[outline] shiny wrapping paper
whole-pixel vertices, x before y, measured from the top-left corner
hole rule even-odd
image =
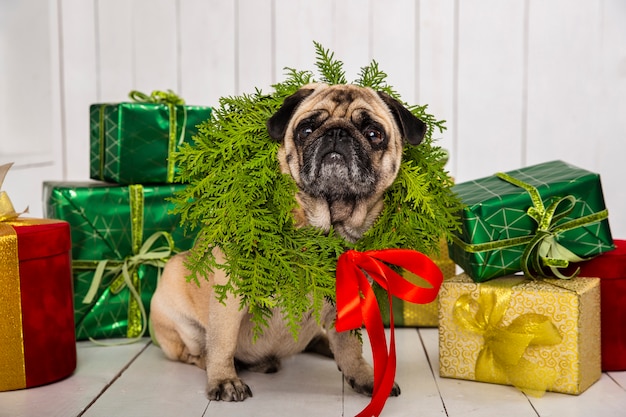
[[[456,234],[449,248],[451,259],[478,283],[529,268],[531,276],[551,276],[550,268],[545,266],[545,262],[579,261],[583,258],[589,258],[614,248],[609,226],[599,175],[560,161],[552,161],[513,171],[455,185],[453,189],[467,206],[462,213],[462,230]],[[545,244],[547,250],[568,254],[563,256],[538,256]],[[529,186],[539,194],[535,200],[531,193],[520,185]],[[503,179],[497,175],[507,176],[521,183],[517,185]]]
[[[72,301],[72,283],[70,249],[70,227],[65,221],[21,218],[0,222],[0,391],[33,387],[56,381],[71,375],[76,367],[76,350]]]
[[[467,274],[461,274],[443,283],[440,293],[439,352],[440,376],[445,377],[511,385],[533,395],[541,395],[545,390],[570,394],[580,394],[601,377],[600,340],[600,287],[598,278],[574,278],[570,280],[549,279],[539,280],[525,279],[519,276],[507,276],[484,283],[475,283]]]
[[[404,301],[395,297],[393,299],[394,326],[399,327],[437,327],[438,323],[438,300],[433,301],[425,304],[416,304]],[[456,275],[456,266],[452,260],[448,257],[448,251],[446,239],[442,239],[440,245],[440,251],[439,255],[432,255],[431,258],[443,273],[444,279],[450,278]],[[404,272],[402,276],[413,283],[419,285],[425,283],[422,279],[409,272]],[[383,320],[385,325],[389,326],[389,315],[384,315]]]
[[[193,237],[186,235],[180,225],[180,216],[169,213],[175,206],[166,200],[185,185],[144,186],[140,185],[120,186],[97,182],[45,182],[44,187],[44,208],[46,216],[66,220],[71,225],[76,333],[79,340],[89,338],[138,337],[143,333],[142,318],[137,304],[124,280],[111,274],[105,274],[92,300],[86,303],[85,298],[93,282],[97,264],[106,259],[114,264],[131,258],[139,252],[139,248],[154,234],[165,232],[170,235],[177,250],[187,250],[193,245]],[[133,275],[133,285],[139,294],[146,314],[149,314],[150,301],[156,287],[160,268],[150,265],[140,264]]]
[[[580,264],[580,276],[595,277],[600,277],[601,297],[601,323],[602,357],[602,370],[607,371],[626,371],[626,240],[615,240],[616,250],[604,253],[593,259]]]
[[[197,132],[196,126],[208,119],[212,108],[204,106],[172,105],[165,103],[124,102],[107,104],[94,104],[90,106],[90,178],[124,185],[138,183],[147,184],[172,183],[176,169],[170,156],[182,142],[189,142]]]

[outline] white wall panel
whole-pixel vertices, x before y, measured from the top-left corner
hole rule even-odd
[[[186,0],[180,2],[180,43],[179,41],[181,94],[188,104],[216,106],[220,96],[233,95],[235,83],[235,1],[226,1]]]
[[[89,178],[89,105],[93,103],[97,96],[97,83],[95,11],[93,1],[75,0],[60,0],[60,6],[59,14],[61,45],[61,83],[63,127],[66,154],[64,174],[65,178],[78,180]]]
[[[132,1],[122,0],[97,0],[96,5],[96,21],[98,80],[97,89],[98,95],[93,102],[118,102],[128,99],[128,93],[134,88],[134,46]]]
[[[133,0],[132,15],[132,37],[134,78],[133,83],[134,89],[149,93],[154,90],[165,90],[170,89],[176,91],[180,90],[178,68],[179,57],[178,52],[178,26],[176,6],[176,0]]]
[[[237,81],[235,93],[253,93],[256,87],[268,92],[270,87],[275,81],[274,76],[275,72],[274,65],[273,30],[273,0],[236,0],[238,5],[237,12],[237,30],[236,61]]]
[[[381,69],[388,74],[388,83],[393,86],[405,102],[412,104],[416,104],[417,65],[418,41],[416,23],[417,3],[403,0],[371,0],[371,12],[367,23],[371,47],[370,56],[379,63]],[[361,67],[370,63],[362,62]]]
[[[522,161],[522,115],[523,105],[522,86],[524,66],[523,52],[524,40],[524,2],[507,2],[499,0],[459,1],[458,20],[458,45],[456,109],[456,129],[459,156],[457,160],[457,180],[461,181],[489,175],[498,171],[521,167]]]
[[[320,0],[313,2],[306,0],[275,0],[275,48],[276,60],[275,69],[276,73],[275,77],[276,81],[284,80],[285,67],[293,68],[297,70],[312,70],[317,78],[317,72],[314,65],[315,64],[314,41],[320,43],[325,49],[331,49],[333,34],[331,30],[333,19],[333,0]]]
[[[343,61],[346,74],[346,78],[348,82],[354,81],[358,76],[362,67],[368,65],[372,59],[371,50],[370,34],[372,30],[370,26],[370,0],[343,0],[333,2],[333,15],[329,22],[323,22],[324,26],[332,35],[331,44],[325,47],[334,51],[337,58]]]
[[[418,55],[415,71],[417,104],[428,104],[428,111],[440,120],[445,120],[447,129],[443,133],[435,135],[438,144],[449,151],[449,161],[446,167],[452,175],[456,176],[459,154],[455,139],[457,130],[455,109],[456,65],[455,57],[456,45],[455,12],[455,0],[449,0],[437,1],[421,0],[417,3],[417,20],[418,35],[416,39]]]

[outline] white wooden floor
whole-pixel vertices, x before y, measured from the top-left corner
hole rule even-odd
[[[275,374],[242,373],[255,396],[241,403],[209,402],[204,395],[204,372],[192,366],[166,360],[159,349],[146,340],[132,345],[103,347],[87,342],[78,342],[78,367],[74,375],[62,381],[42,387],[0,393],[0,417],[69,417],[78,416],[101,417],[189,417],[212,416],[228,417],[297,416],[353,416],[369,402],[368,398],[356,394],[344,383],[333,361],[313,355],[299,355],[284,362],[282,370]],[[381,416],[507,416],[557,416],[626,417],[626,372],[605,373],[600,380],[580,396],[550,393],[539,399],[528,397],[511,387],[438,377],[437,329],[397,329],[396,345],[398,357],[397,379],[403,395],[389,399]]]

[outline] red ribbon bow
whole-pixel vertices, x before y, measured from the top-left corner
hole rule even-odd
[[[392,305],[392,296],[414,303],[423,304],[434,301],[443,280],[443,274],[435,263],[427,256],[417,251],[405,249],[389,249],[361,252],[350,250],[341,255],[338,260],[336,272],[336,298],[337,316],[335,327],[338,332],[361,328],[364,322],[372,348],[374,363],[374,388],[372,398],[368,405],[356,417],[379,416],[393,387],[396,367],[395,341],[392,308],[390,308],[390,345],[388,351],[382,318],[375,295],[368,280],[368,276],[388,292],[389,305]],[[385,264],[396,265],[426,280],[433,288],[418,287],[405,279]]]

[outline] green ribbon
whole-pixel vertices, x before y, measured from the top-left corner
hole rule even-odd
[[[558,269],[568,267],[570,262],[579,262],[584,260],[559,243],[556,238],[560,233],[609,218],[607,209],[560,224],[557,223],[569,214],[575,206],[576,201],[575,197],[570,195],[554,199],[546,208],[537,189],[531,185],[503,173],[495,173],[497,177],[527,191],[530,196],[533,205],[527,209],[527,215],[537,222],[537,228],[534,233],[530,235],[478,244],[469,244],[453,235],[453,241],[466,252],[475,253],[507,248],[522,245],[526,246],[521,258],[521,267],[526,276],[533,278],[551,276],[542,269],[547,266],[554,276],[563,279],[570,279],[578,275],[579,268],[570,276],[563,275]]]
[[[141,299],[141,282],[138,272],[140,265],[149,265],[157,268],[159,276],[162,269],[174,252],[174,241],[170,234],[163,231],[155,232],[142,243],[143,237],[143,187],[139,185],[129,185],[131,224],[132,254],[121,260],[75,260],[72,264],[74,270],[95,270],[90,287],[83,300],[84,305],[92,302],[104,277],[112,274],[113,280],[109,287],[111,294],[118,294],[124,287],[128,287],[131,295],[128,308],[128,316],[127,337],[133,342],[142,337],[147,329],[147,315]],[[165,239],[165,244],[152,248],[160,238]]]
[[[169,134],[168,151],[167,182],[173,182],[174,178],[174,161],[172,156],[176,149],[176,147],[181,145],[184,141],[187,118],[187,111],[184,100],[171,90],[163,91],[154,90],[150,95],[134,90],[129,93],[129,98],[135,102],[161,104],[167,105],[169,110]],[[176,112],[177,112],[176,106],[183,106],[184,120],[178,141],[176,140],[177,120]]]

